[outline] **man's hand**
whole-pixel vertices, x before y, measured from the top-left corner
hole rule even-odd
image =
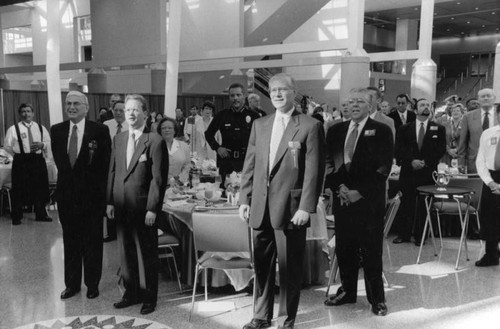
[[[241,219],[242,220],[247,223],[249,222],[250,207],[249,205],[242,204],[239,208],[239,216]]]
[[[309,218],[310,217],[308,212],[298,209],[291,220],[292,223],[298,226],[300,226],[304,225],[308,222]]]
[[[42,150],[44,146],[43,142],[33,142],[31,146],[31,151],[35,152],[39,150]]]
[[[145,225],[148,226],[153,226],[155,222],[156,218],[156,213],[152,212],[153,211],[149,211],[146,213],[145,220]]]
[[[227,148],[220,146],[217,150],[218,155],[222,158],[228,158],[230,155],[230,153],[229,153],[231,150]]]
[[[337,194],[340,200],[340,202],[341,206],[350,204],[348,199],[347,194],[349,191],[349,190],[343,183],[338,189]]]
[[[496,183],[493,181],[489,183],[488,186],[493,194],[500,194],[500,184]]]
[[[107,205],[106,212],[107,217],[110,219],[114,219],[114,206],[112,205]]]
[[[356,190],[349,190],[346,195],[347,199],[348,199],[349,203],[354,203],[361,199],[362,197],[362,195]]]
[[[457,149],[455,148],[451,148],[453,149],[449,149],[448,152],[449,155],[454,158],[457,156]]]
[[[425,161],[416,159],[414,160],[412,160],[411,164],[413,169],[415,170],[419,170],[425,167]]]

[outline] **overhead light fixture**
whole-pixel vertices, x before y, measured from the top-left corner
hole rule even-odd
[[[465,22],[468,24],[470,24],[470,21]]]
[[[487,26],[483,25],[482,24],[482,28],[485,28]]]
[[[491,12],[492,16],[493,15],[497,14],[495,12]]]
[[[396,20],[400,20],[400,17],[396,17]]]
[[[464,32],[461,32],[461,34],[464,34]]]
[[[456,18],[452,17],[449,19],[453,20]]]
[[[449,32],[451,30],[449,28],[445,30]]]
[[[415,7],[414,9],[415,11],[419,10],[419,7]]]
[[[461,5],[461,2],[457,2],[457,5]]]

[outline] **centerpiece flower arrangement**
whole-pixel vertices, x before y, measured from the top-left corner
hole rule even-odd
[[[241,182],[241,173],[238,173],[233,171],[232,173],[226,176],[225,184],[227,199],[228,197],[228,203],[230,203],[234,205],[237,205],[239,201]]]

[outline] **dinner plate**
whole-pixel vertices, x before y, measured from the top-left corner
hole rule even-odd
[[[181,195],[179,196],[167,197],[168,200],[175,201],[182,200],[186,199],[190,197],[189,195]]]

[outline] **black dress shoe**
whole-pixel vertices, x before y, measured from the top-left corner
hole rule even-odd
[[[118,302],[117,302],[113,304],[114,308],[119,309],[125,308],[139,303],[139,301],[131,300],[123,298],[123,299]]]
[[[497,255],[498,254],[492,254],[486,253],[481,259],[475,262],[475,266],[480,267],[496,266],[499,265],[499,259]]]
[[[395,238],[392,242],[395,244],[400,244],[406,242],[410,242],[410,239],[408,238],[399,237]]]
[[[356,295],[351,295],[345,292],[342,287],[340,287],[337,292],[335,296],[332,296],[328,298],[328,299],[324,301],[324,305],[329,306],[340,306],[340,305],[356,303]]]
[[[271,321],[269,320],[256,319],[254,318],[248,323],[243,326],[243,329],[256,329],[267,328],[271,326]]]
[[[387,315],[388,311],[387,307],[385,303],[381,302],[382,303],[373,304],[372,307],[372,311],[375,315],[379,316],[383,316]]]
[[[18,220],[12,220],[12,225],[20,225],[21,224],[21,220],[17,219]]]
[[[96,288],[89,289],[91,288],[89,288],[87,292],[87,295],[86,295],[88,299],[93,299],[98,297],[99,295],[99,290]]]
[[[81,290],[79,289],[67,288],[61,293],[60,298],[63,299],[67,299],[74,296],[75,295]]]
[[[279,326],[278,329],[293,329],[294,327],[294,325],[295,319],[288,319],[288,318],[284,321],[283,325]]]
[[[143,315],[151,313],[155,310],[156,304],[150,303],[144,303],[142,307],[141,306],[140,314],[144,314]]]
[[[44,217],[38,218],[38,216],[35,220],[35,221],[44,222],[52,222],[52,218],[48,216],[46,216]]]

